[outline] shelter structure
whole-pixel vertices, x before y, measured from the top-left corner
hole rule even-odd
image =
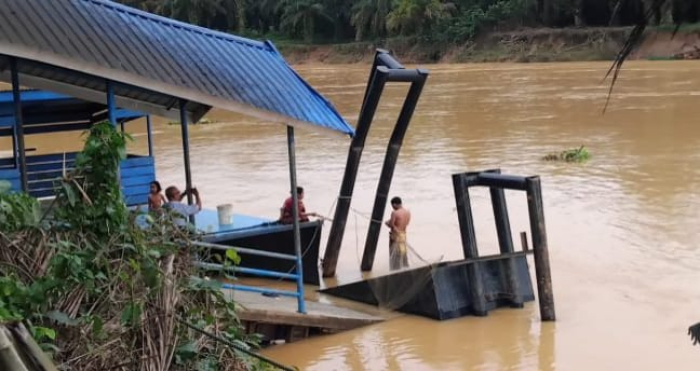
[[[285,61],[272,43],[254,41],[168,19],[105,0],[0,0],[0,80],[12,83],[12,110],[14,145],[13,167],[20,173],[19,188],[30,192],[30,163],[25,146],[24,135],[30,133],[32,111],[22,98],[21,86],[41,89],[105,106],[107,119],[115,125],[120,121],[119,109],[181,120],[186,187],[192,187],[190,163],[188,122],[196,122],[212,108],[234,111],[286,125],[290,168],[290,189],[296,189],[295,127],[306,127],[333,134],[353,136],[354,130],[328,101],[303,80]],[[282,293],[298,298],[298,312],[305,312],[303,286],[300,224],[295,216],[293,228],[297,291]],[[298,215],[297,202],[293,202],[294,216]],[[254,288],[238,286],[244,290],[259,290]]]
[[[36,148],[25,148],[25,171],[20,171],[20,153],[16,147],[17,142],[27,136],[86,130],[95,123],[105,121],[108,111],[105,105],[51,92],[38,90],[24,90],[20,92],[23,115],[23,138],[18,137],[18,129],[14,115],[14,97],[12,91],[0,91],[0,138],[11,138],[12,148],[5,156],[0,156],[0,178],[9,182],[12,190],[17,191],[25,190],[33,197],[41,198],[55,196],[54,181],[74,167],[76,152],[68,150],[36,153]],[[155,179],[155,171],[150,117],[142,113],[118,108],[113,116],[123,131],[126,125],[145,117],[147,127],[148,149],[146,154],[128,153],[126,159],[121,164],[120,173],[125,201],[128,206],[141,205],[147,203],[149,183]]]

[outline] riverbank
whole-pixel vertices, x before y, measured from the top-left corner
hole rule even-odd
[[[340,64],[371,62],[376,48],[390,49],[403,63],[473,63],[496,62],[552,62],[612,60],[621,48],[632,28],[627,26],[617,28],[594,28],[530,29],[508,32],[493,32],[462,44],[421,43],[417,38],[392,38],[376,42],[359,42],[336,44],[316,45],[282,42],[277,46],[291,64],[317,63]],[[700,56],[700,27],[692,27],[682,28],[674,37],[672,28],[660,27],[647,32],[644,40],[633,54],[631,59],[681,59]]]

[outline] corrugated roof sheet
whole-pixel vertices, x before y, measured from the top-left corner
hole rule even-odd
[[[186,108],[192,120],[196,120],[213,107],[245,113],[264,119],[291,124],[307,124],[351,135],[355,132],[331,104],[303,80],[286,62],[270,42],[254,41],[168,19],[105,0],[0,0],[0,54],[5,56],[0,63],[7,81],[8,56],[17,57],[23,85],[30,83],[35,87],[56,91],[85,99],[104,100],[105,78],[120,83],[116,88],[117,104],[123,107],[175,118],[178,114],[177,97],[190,101]]]

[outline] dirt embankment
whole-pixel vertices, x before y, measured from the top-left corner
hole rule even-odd
[[[403,63],[454,63],[477,62],[541,62],[611,60],[618,53],[632,28],[571,28],[569,29],[529,29],[511,32],[495,32],[481,36],[475,40],[460,45],[432,44],[420,43],[414,38],[395,38],[376,43],[364,42],[327,45],[283,45],[279,48],[291,64],[308,63],[363,63],[371,61],[377,47],[391,50]],[[700,32],[681,32],[672,37],[672,31],[649,30],[646,34],[644,40],[631,56],[634,59],[679,59],[700,58]]]
[[[636,50],[632,53],[632,57],[638,59],[700,59],[700,32],[696,32],[678,33],[674,35],[670,32],[649,32]]]

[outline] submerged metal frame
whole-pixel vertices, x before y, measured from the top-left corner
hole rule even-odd
[[[514,250],[504,189],[525,191],[527,196],[529,220],[532,236],[540,314],[543,321],[555,321],[555,312],[546,232],[540,180],[539,176],[524,177],[501,174],[500,168],[479,172],[471,172],[452,175],[453,184],[460,228],[463,252],[466,259],[475,259],[479,257],[474,221],[468,188],[478,186],[489,187],[501,256],[513,254]],[[479,265],[470,265],[468,273],[475,313],[486,316],[486,300],[484,296],[484,285]],[[515,274],[516,270],[511,259],[505,271],[513,303],[522,303],[524,299],[520,296],[519,283]]]
[[[426,80],[429,74],[428,70],[418,69],[406,70],[387,50],[377,49],[370,73],[359,117],[355,135],[352,140],[349,151],[343,180],[322,264],[324,277],[334,276],[345,230],[356,179],[365,142],[385,86],[389,82],[411,83],[411,85],[389,142],[378,186],[361,266],[364,272],[372,269],[383,216],[395,167],[404,137]]]

